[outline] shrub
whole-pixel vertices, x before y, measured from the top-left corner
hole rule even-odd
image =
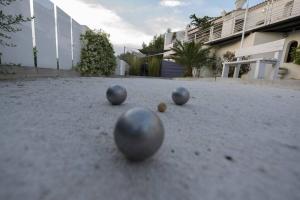
[[[104,75],[108,76],[114,73],[116,65],[116,59],[114,55],[114,51],[112,45],[109,40],[109,35],[102,31],[98,31],[86,30],[85,34],[81,35],[81,40],[83,47],[81,50],[81,59],[80,63],[78,67],[79,72],[83,75]]]
[[[130,65],[129,74],[132,75],[139,76],[140,74],[142,62],[142,59],[139,58],[133,55],[129,58],[129,62],[128,64]]]
[[[149,61],[148,70],[149,74],[148,74],[149,76],[158,77],[160,76],[161,60],[160,58],[156,57],[152,57]]]
[[[292,54],[293,59],[295,64],[300,65],[300,46],[298,47],[293,49]]]
[[[136,76],[140,75],[141,68],[142,62],[143,64],[143,59],[135,55],[134,53],[127,52],[124,54],[119,55],[119,57],[120,59],[126,61],[129,66],[129,74],[132,75]]]

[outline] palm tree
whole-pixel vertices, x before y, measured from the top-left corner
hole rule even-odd
[[[183,43],[177,40],[173,48],[171,50],[175,53],[171,55],[171,59],[174,59],[176,63],[183,65],[185,68],[185,76],[192,76],[192,72],[193,68],[195,68],[199,69],[208,64],[209,60],[209,58],[210,48],[205,48],[202,43],[195,43],[194,41],[186,43]]]

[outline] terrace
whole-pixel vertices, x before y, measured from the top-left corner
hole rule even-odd
[[[294,21],[300,21],[296,19],[300,18],[300,0],[268,0],[250,8],[245,21],[246,10],[244,9],[235,10],[231,12],[225,14],[221,17],[217,18],[213,23],[214,24],[210,29],[202,30],[198,28],[193,27],[187,28],[187,40],[190,41],[194,40],[197,41],[202,41],[208,44],[212,44],[229,39],[235,37],[240,37],[242,34],[244,24],[245,22],[245,29],[246,33],[257,30],[269,27],[273,25],[280,24],[281,22]],[[300,28],[299,22],[292,25],[295,30]],[[280,26],[279,30],[283,28]]]

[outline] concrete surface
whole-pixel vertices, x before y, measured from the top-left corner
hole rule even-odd
[[[28,67],[12,66],[8,66],[0,65],[0,80],[9,80],[26,79],[47,78],[63,77],[67,78],[74,77],[79,77],[80,75],[79,73],[74,70],[65,70],[59,69],[61,70],[54,69],[40,68]]]
[[[233,200],[296,200],[300,199],[300,90],[248,85],[231,82],[188,81],[154,79],[61,78],[63,79],[39,79],[35,81],[0,81],[0,200],[36,200],[40,199],[53,200],[87,200],[102,199],[135,200],[143,199],[180,200],[184,199]],[[125,160],[115,147],[112,135],[115,122],[121,113],[136,106],[144,106],[154,110],[159,102],[167,102],[168,109],[166,113],[159,113],[166,129],[166,137],[161,149],[154,157],[142,163],[131,163]],[[112,84],[121,84],[127,88],[128,98],[123,106],[111,106],[105,99],[106,88]],[[177,85],[189,88],[192,97],[188,104],[182,107],[174,105],[171,100],[171,92]]]

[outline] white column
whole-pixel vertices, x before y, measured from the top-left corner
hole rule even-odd
[[[237,64],[237,66],[235,68],[233,78],[238,78],[239,77],[239,73],[241,65],[242,64]],[[241,60],[240,56],[238,59],[237,57],[237,61],[241,61]]]
[[[261,62],[262,61],[257,61],[256,63],[256,67],[254,77],[254,79],[264,79],[265,69],[265,63]]]
[[[223,63],[222,77],[223,78],[228,78],[229,66],[227,64]]]
[[[239,75],[241,64],[238,64],[235,68],[233,78],[239,78]]]
[[[281,60],[282,55],[282,51],[278,52],[276,52],[274,57],[277,61],[275,65],[274,66],[274,71],[272,76],[274,76],[270,78],[273,80],[279,79],[278,78],[278,73],[280,66],[282,62],[282,58]]]

